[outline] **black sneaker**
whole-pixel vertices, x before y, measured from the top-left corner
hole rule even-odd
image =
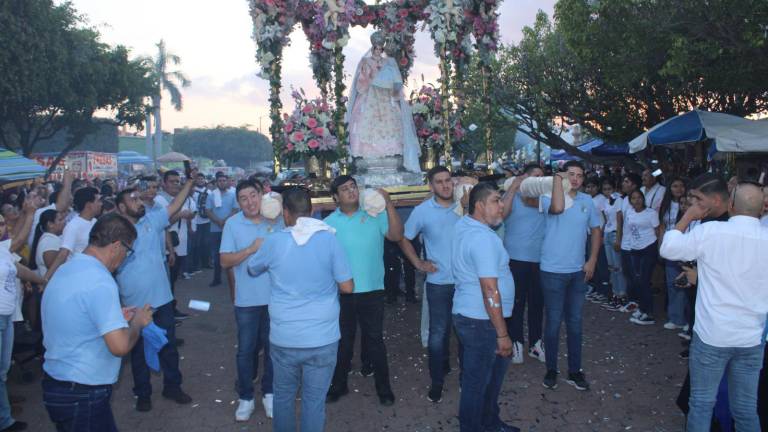
[[[138,397],[136,402],[135,409],[140,412],[148,412],[152,410],[152,405],[151,398],[149,397]]]
[[[174,319],[179,320],[185,320],[189,318],[189,314],[187,314],[177,310],[174,310]]]
[[[557,384],[557,371],[553,370],[549,370],[546,374],[544,379],[542,383],[543,386],[550,389],[556,389],[558,385]]]
[[[182,338],[177,338],[179,337],[175,338],[175,344],[177,348],[181,347],[185,344],[185,340]]]
[[[342,386],[337,386],[332,384],[328,392],[326,401],[332,403],[338,401],[340,398],[349,393],[348,387],[346,385]]]
[[[22,431],[26,430],[28,425],[24,422],[18,421],[13,421],[15,422],[0,431],[1,432],[5,432]]]
[[[428,396],[428,400],[434,403],[440,403],[442,400],[442,386],[440,386],[432,385],[429,391]]]
[[[395,397],[394,396],[391,392],[387,392],[387,393],[380,394],[378,395],[380,403],[383,406],[390,406],[394,405],[395,401]]]
[[[679,353],[679,357],[684,360],[685,360],[689,359],[690,353],[689,349],[686,349]]]
[[[175,389],[163,389],[162,396],[167,399],[172,400],[178,404],[188,404],[192,402],[192,398],[184,392],[179,388]]]
[[[568,378],[566,381],[569,384],[573,386],[578,390],[583,391],[589,390],[590,387],[588,382],[587,382],[583,373],[581,371],[576,373],[569,373]]]
[[[366,364],[361,367],[360,374],[364,377],[368,377],[373,376],[375,372],[372,364]]]

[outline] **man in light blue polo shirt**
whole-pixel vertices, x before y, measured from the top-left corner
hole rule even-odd
[[[169,223],[169,219],[181,209],[193,183],[188,180],[180,192],[166,208],[148,211],[142,203],[139,192],[135,189],[126,189],[117,194],[116,203],[118,212],[134,224],[137,232],[137,238],[133,247],[135,251],[122,265],[118,270],[117,277],[122,303],[126,306],[141,306],[148,303],[154,310],[153,319],[158,326],[166,331],[168,343],[159,353],[161,367],[163,374],[163,396],[180,404],[188,404],[193,399],[181,390],[182,377],[179,368],[179,356],[177,348],[171,289],[163,255],[165,240],[165,229]],[[151,393],[150,372],[145,360],[143,343],[138,343],[131,352],[131,361],[134,383],[133,391],[137,397],[136,410],[143,412],[151,410]]]
[[[221,264],[224,269],[234,268],[235,285],[235,315],[238,332],[238,345],[236,357],[238,380],[239,405],[235,416],[237,421],[248,421],[254,410],[254,390],[253,381],[257,373],[259,349],[264,348],[264,372],[261,379],[262,401],[268,418],[272,418],[273,394],[273,372],[269,352],[268,336],[270,331],[268,307],[272,283],[268,274],[264,273],[256,277],[248,275],[246,260],[256,252],[258,242],[284,227],[282,221],[272,221],[260,216],[262,193],[262,186],[257,182],[246,180],[239,183],[236,188],[238,203],[242,211],[229,218],[224,227],[220,250]]]
[[[209,286],[213,287],[221,284],[221,274],[222,270],[219,253],[222,237],[222,232],[227,219],[237,212],[237,200],[235,192],[230,189],[229,179],[227,175],[222,172],[216,172],[216,184],[217,188],[209,193],[206,202],[206,213],[211,222],[209,238],[213,256],[214,277]]]
[[[529,177],[540,177],[544,172],[538,164],[533,163],[525,166],[522,175],[517,177],[503,196],[504,214],[504,245],[510,257],[509,265],[515,280],[515,304],[511,318],[506,321],[513,343],[512,364],[523,364],[523,325],[527,302],[529,356],[536,358],[543,363],[545,359],[542,341],[543,303],[540,281],[539,266],[546,218],[539,210],[539,199],[535,197],[530,198],[521,196],[519,189],[523,180]]]
[[[540,197],[542,211],[547,219],[541,258],[541,280],[545,311],[544,340],[547,372],[542,385],[553,390],[557,387],[559,334],[561,323],[565,320],[568,340],[568,378],[566,382],[579,390],[589,390],[589,385],[581,368],[582,332],[582,310],[586,292],[586,283],[593,276],[602,240],[601,219],[590,196],[579,191],[584,181],[584,168],[579,161],[570,161],[564,165],[565,173],[555,173],[551,198],[544,196]],[[571,185],[570,195],[574,204],[566,210],[562,181],[566,177]],[[584,252],[586,245],[588,229],[591,233],[590,259],[585,262]]]
[[[451,259],[455,288],[453,303],[453,321],[460,341],[463,347],[459,419],[461,432],[494,431],[513,431],[513,427],[506,424],[499,418],[498,396],[509,364],[512,347],[505,320],[511,316],[515,294],[514,281],[508,265],[509,258],[500,238],[490,227],[500,225],[503,221],[501,196],[492,183],[480,183],[471,190],[469,198],[469,214],[461,218],[455,225],[451,254]]]
[[[112,386],[118,378],[122,356],[127,355],[140,338],[140,331],[152,321],[151,306],[121,310],[118,288],[111,274],[132,251],[131,246],[138,235],[132,223],[120,215],[108,214],[99,219],[90,231],[89,244],[82,254],[76,254],[58,269],[47,286],[43,297],[41,315],[46,352],[43,367],[45,374],[42,384],[44,403],[52,421],[59,430],[117,431],[110,404]]]
[[[294,187],[283,193],[283,215],[287,228],[268,237],[247,263],[249,272],[257,277],[268,276],[273,282],[269,308],[271,353],[274,369],[274,416],[273,429],[279,432],[296,430],[295,403],[298,386],[302,388],[300,430],[304,432],[321,432],[325,423],[325,400],[336,364],[339,338],[339,292],[350,294],[353,290],[352,274],[344,251],[329,225],[310,217],[313,209],[308,191]]]
[[[441,401],[445,374],[449,371],[449,344],[452,326],[451,313],[453,303],[454,287],[451,260],[451,246],[453,239],[453,227],[460,218],[454,209],[458,204],[453,201],[453,184],[449,170],[442,166],[436,166],[427,173],[428,183],[433,196],[415,207],[405,224],[404,237],[399,243],[404,254],[417,269],[427,273],[426,282],[426,295],[428,299],[429,317],[429,333],[428,346],[431,386],[428,395],[429,400],[436,403]],[[411,243],[418,235],[422,235],[428,261],[421,260]]]
[[[353,353],[356,328],[359,322],[362,333],[362,345],[368,348],[368,359],[373,363],[376,387],[380,403],[385,406],[394,405],[394,396],[390,387],[387,354],[383,339],[384,289],[384,265],[383,258],[384,238],[397,243],[402,238],[403,226],[395,208],[385,191],[379,190],[386,202],[386,212],[372,217],[360,208],[358,185],[352,176],[342,175],[332,181],[331,192],[339,208],[325,219],[326,223],[336,229],[336,235],[348,257],[354,280],[355,290],[353,294],[342,295],[340,300],[341,308],[340,316],[341,338],[339,345],[338,360],[332,384],[328,394],[328,401],[333,402],[348,393],[347,378]]]

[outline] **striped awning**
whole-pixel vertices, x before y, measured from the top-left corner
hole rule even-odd
[[[45,175],[47,169],[33,160],[21,156],[11,151],[4,149],[0,149],[0,183],[5,183],[15,181],[33,179]]]

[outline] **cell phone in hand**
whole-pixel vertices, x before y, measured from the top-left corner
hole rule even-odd
[[[184,160],[183,163],[184,165],[185,175],[187,179],[190,179],[192,170],[191,161],[187,160]]]

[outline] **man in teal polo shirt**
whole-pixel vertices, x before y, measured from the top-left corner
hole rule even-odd
[[[384,238],[397,243],[403,237],[403,225],[387,193],[380,190],[386,201],[386,212],[373,217],[360,208],[358,185],[352,176],[343,175],[336,178],[331,185],[331,192],[338,207],[324,222],[336,229],[336,235],[349,260],[355,286],[353,294],[342,294],[340,300],[341,309],[340,316],[341,339],[339,344],[338,359],[331,387],[328,393],[328,400],[333,403],[348,392],[347,380],[354,349],[355,332],[359,322],[362,333],[362,345],[367,346],[368,356],[374,367],[376,389],[381,404],[387,406],[394,404],[394,396],[390,387],[387,354],[383,339],[384,283],[384,265],[383,258]]]

